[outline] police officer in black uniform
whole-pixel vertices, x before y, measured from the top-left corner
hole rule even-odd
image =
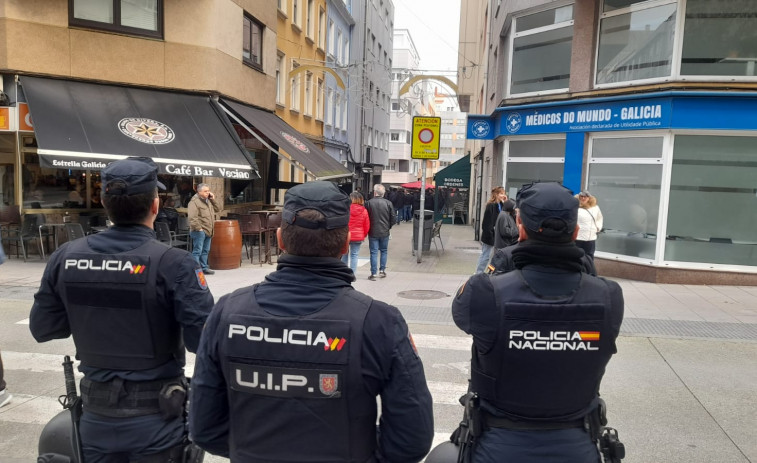
[[[578,203],[569,190],[556,183],[535,183],[523,187],[517,195],[518,220],[521,242],[511,250],[516,271],[492,276],[485,274],[475,275],[458,291],[452,307],[454,321],[462,330],[473,336],[471,390],[479,395],[483,432],[473,448],[473,462],[540,462],[581,463],[598,462],[600,457],[589,428],[599,403],[599,387],[606,366],[616,349],[615,341],[623,318],[623,295],[618,284],[582,272],[581,258],[584,252],[573,244],[576,236]]]
[[[177,454],[179,462],[185,433],[182,395],[186,394],[184,371],[185,347],[194,352],[198,345],[203,325],[213,305],[213,298],[200,267],[188,252],[159,243],[152,228],[159,206],[157,187],[164,188],[157,180],[157,167],[151,159],[132,157],[109,164],[102,172],[102,202],[114,226],[106,231],[64,244],[52,255],[43,275],[30,315],[30,330],[36,340],[41,342],[73,336],[83,378],[80,384],[84,408],[79,427],[85,463],[165,462]]]
[[[350,198],[330,182],[317,181],[295,186],[286,193],[278,242],[286,253],[280,257],[276,273],[269,274],[262,283],[243,288],[221,298],[208,319],[197,354],[190,403],[190,432],[194,442],[211,453],[230,457],[232,462],[418,462],[428,453],[433,437],[432,399],[426,384],[423,368],[402,315],[395,307],[376,301],[352,288],[353,273],[339,258],[348,251]],[[377,428],[377,396],[381,397],[382,415]]]

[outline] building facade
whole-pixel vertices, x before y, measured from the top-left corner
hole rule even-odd
[[[414,116],[427,115],[426,104],[426,95],[423,89],[428,86],[423,82],[419,82],[416,88],[409,93],[400,96],[399,91],[402,85],[416,74],[420,63],[420,57],[408,29],[395,29],[393,39],[393,63],[391,87],[389,149],[387,165],[383,171],[382,178],[382,183],[398,185],[418,180],[420,176],[420,161],[411,159],[412,120]]]
[[[573,191],[588,190],[597,197],[604,216],[604,229],[597,241],[597,266],[602,274],[665,282],[757,284],[757,244],[753,231],[757,225],[757,123],[752,115],[757,108],[757,78],[755,74],[755,34],[757,3],[750,1],[715,2],[702,0],[591,0],[583,2],[557,1],[492,2],[486,98],[498,104],[481,116],[469,116],[468,138],[481,140],[492,167],[491,182],[504,184],[511,195],[523,184],[537,180],[561,182]]]
[[[354,166],[352,149],[349,143],[350,137],[348,132],[355,131],[360,128],[352,121],[348,120],[347,113],[351,101],[350,86],[353,81],[350,63],[350,49],[352,45],[352,32],[355,25],[355,21],[350,12],[352,5],[351,0],[327,0],[327,31],[326,36],[327,66],[333,70],[339,78],[327,72],[325,81],[324,98],[325,104],[323,134],[325,151],[332,157],[346,166],[350,165],[350,160]]]
[[[349,143],[352,148],[353,158],[348,165],[356,174],[356,185],[365,191],[369,191],[375,183],[380,183],[383,168],[388,162],[389,132],[389,120],[391,93],[390,78],[392,63],[394,16],[394,6],[391,0],[352,0],[352,15],[356,22],[352,36],[352,49],[350,79],[350,103],[347,116],[349,121],[354,121],[361,129],[350,133]]]
[[[457,78],[459,107],[462,112],[476,114],[489,114],[496,105],[492,102],[488,105],[487,83],[488,51],[490,26],[489,21],[489,2],[482,2],[475,0],[461,0],[458,52],[458,71]],[[480,221],[483,215],[482,203],[478,200],[492,187],[492,163],[493,141],[466,138],[464,151],[472,163],[470,185],[469,210],[475,212],[467,218],[474,228],[475,239],[479,239]],[[488,155],[484,155],[488,146]]]
[[[227,210],[258,208],[275,202],[280,159],[287,159],[307,172],[306,178],[336,178],[350,173],[273,113],[276,106],[277,34],[279,20],[276,4],[265,0],[198,0],[190,10],[181,2],[170,0],[146,0],[138,3],[114,1],[55,0],[46,2],[7,1],[0,10],[0,82],[0,190],[2,207],[16,209],[20,215],[32,212],[46,216],[47,221],[60,224],[63,214],[82,217],[102,215],[98,199],[101,186],[99,172],[108,162],[131,155],[152,156],[159,166],[161,179],[169,188],[160,198],[175,197],[178,206],[186,202],[199,182],[209,183]]]

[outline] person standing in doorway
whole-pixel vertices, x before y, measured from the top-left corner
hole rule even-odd
[[[197,192],[191,199],[188,206],[188,214],[190,229],[190,236],[192,240],[192,255],[202,268],[204,274],[214,274],[214,271],[209,268],[208,263],[208,256],[214,231],[214,223],[216,219],[216,214],[221,211],[221,207],[216,203],[214,194],[210,190],[209,185],[202,183],[197,186]]]
[[[382,278],[386,277],[386,266],[388,255],[388,246],[390,235],[390,231],[395,219],[394,207],[391,202],[384,198],[385,188],[381,183],[374,186],[374,198],[367,202],[365,206],[369,213],[370,221],[369,241],[371,274],[369,280],[375,281],[379,275]],[[380,267],[379,264],[379,251],[380,253]]]
[[[481,235],[482,252],[477,265],[475,273],[482,273],[486,267],[490,258],[491,252],[494,247],[495,225],[500,212],[504,211],[504,202],[508,199],[503,186],[499,186],[491,190],[491,195],[486,205],[481,227]]]
[[[579,231],[575,244],[584,251],[593,260],[596,247],[597,233],[601,231],[603,227],[603,216],[601,211],[597,204],[597,199],[587,191],[583,191],[577,195],[580,206],[578,212],[578,221]]]

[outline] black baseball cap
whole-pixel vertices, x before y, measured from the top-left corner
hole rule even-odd
[[[162,190],[166,189],[165,185],[158,181],[157,176],[158,168],[154,161],[148,157],[128,157],[128,158],[112,162],[101,171],[101,179],[103,187],[103,193],[107,195],[131,195],[147,193],[153,191],[156,187]]]
[[[329,230],[334,229],[348,227],[349,223],[351,201],[349,196],[332,183],[327,181],[313,181],[298,185],[288,190],[285,195],[282,215],[282,219],[291,225],[312,229],[324,228]],[[297,216],[298,211],[307,209],[317,210],[326,217],[318,222],[305,219]]]
[[[527,230],[529,237],[546,241],[561,242],[570,242],[577,223],[579,202],[569,189],[557,183],[549,182],[539,182],[525,185],[517,192],[516,201],[521,221]],[[557,219],[550,222],[550,227],[544,227],[544,222],[548,219]]]

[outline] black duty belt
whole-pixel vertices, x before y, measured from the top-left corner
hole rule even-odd
[[[83,377],[80,384],[84,410],[90,412],[113,417],[127,417],[140,416],[160,413],[159,398],[161,390],[165,384],[173,382],[182,382],[186,380],[182,377],[168,378],[151,381],[129,381],[122,378],[116,378],[108,382],[100,382],[92,381]]]
[[[512,430],[524,430],[528,431],[535,430],[553,430],[579,428],[584,428],[584,419],[568,421],[517,421],[502,417],[494,416],[488,413],[484,413],[484,417],[485,425],[492,428],[502,428]]]

